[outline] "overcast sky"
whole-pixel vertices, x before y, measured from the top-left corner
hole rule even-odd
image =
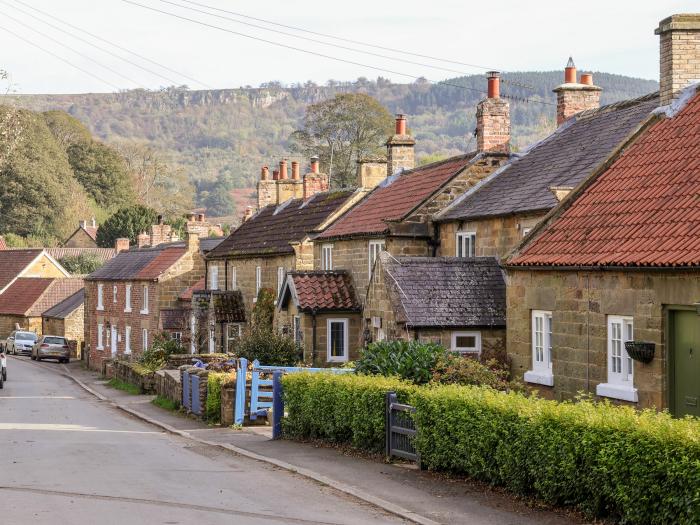
[[[467,73],[482,73],[483,69],[408,55],[314,35],[200,7],[206,5],[244,15],[361,42],[464,63],[510,71],[562,69],[571,54],[580,69],[616,73],[652,79],[658,79],[658,38],[652,32],[662,18],[674,13],[700,11],[697,0],[527,0],[404,0],[400,1],[356,0],[349,2],[310,0],[237,1],[233,0],[131,0],[137,3],[261,39],[255,40],[160,13],[119,0],[0,0],[0,66],[9,72],[18,93],[59,93],[104,92],[139,87],[154,89],[175,83],[198,87],[230,88],[276,80],[284,83],[371,78],[381,75],[399,83],[422,75],[434,81],[459,75],[455,72],[400,62],[286,36],[282,32]],[[349,64],[269,44],[275,42],[357,63]],[[255,27],[177,7],[176,3],[262,27]],[[141,65],[150,73],[103,51],[96,46]],[[20,9],[57,26],[53,28],[20,11]],[[359,64],[390,70],[395,73],[382,72]],[[124,49],[138,53],[152,62],[127,53]],[[105,40],[99,40],[79,30],[85,30]],[[49,18],[28,5],[47,13]]]

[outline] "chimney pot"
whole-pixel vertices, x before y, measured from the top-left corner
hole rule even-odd
[[[269,170],[268,166],[263,166],[261,169],[261,180],[265,181],[268,180],[269,176]]]
[[[406,119],[404,114],[397,114],[395,122],[395,133],[398,135],[406,135]]]
[[[285,159],[279,162],[279,178],[280,180],[284,180],[288,178],[287,173],[287,160]]]
[[[160,213],[157,217],[157,223],[158,225],[162,225],[163,223],[163,217]]]
[[[577,71],[574,63],[572,57],[570,57],[565,68],[565,78],[564,83],[577,83]]]
[[[488,89],[487,93],[489,98],[494,99],[498,99],[500,96],[500,79],[498,71],[491,71],[487,73],[488,83]]]
[[[311,172],[314,173],[319,173],[319,157],[317,156],[312,156],[310,160]]]
[[[299,163],[296,161],[292,161],[291,166],[292,164],[292,179],[296,180],[300,180],[300,176]]]
[[[205,218],[205,214],[201,213],[197,216],[198,223],[199,222],[204,222]]]
[[[273,180],[279,180],[279,171],[277,170],[273,170]]]

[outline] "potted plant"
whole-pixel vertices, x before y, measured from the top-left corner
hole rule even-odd
[[[648,363],[652,361],[655,353],[655,343],[651,342],[635,341],[627,341],[625,344],[625,348],[629,356],[635,360],[644,363]]]

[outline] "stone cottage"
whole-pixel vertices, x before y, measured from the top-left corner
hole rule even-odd
[[[62,336],[68,340],[71,346],[71,357],[80,358],[84,341],[84,287],[47,310],[42,315],[42,333],[46,334]]]
[[[98,228],[94,217],[90,222],[83,220],[79,221],[78,227],[63,243],[63,247],[72,248],[97,248],[96,236]]]
[[[700,203],[700,95],[697,83],[679,92],[689,79],[700,79],[700,15],[675,15],[662,21],[657,30],[661,38],[660,108],[610,158],[557,207],[545,223],[536,228],[508,262],[507,293],[508,348],[516,374],[537,385],[546,394],[559,399],[571,398],[581,391],[643,407],[669,408],[674,415],[700,415],[700,360],[697,355],[700,344]]]

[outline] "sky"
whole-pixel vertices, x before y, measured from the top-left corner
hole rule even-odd
[[[418,77],[440,80],[466,74],[480,74],[491,68],[504,71],[562,70],[570,54],[580,70],[601,71],[658,80],[658,37],[653,34],[660,20],[673,13],[700,11],[697,0],[525,0],[406,0],[398,1],[356,0],[349,2],[310,0],[267,0],[258,2],[229,0],[0,0],[0,67],[9,73],[12,91],[22,94],[104,92],[135,88],[158,89],[165,86],[187,84],[191,89],[232,88],[274,81],[288,83],[384,77],[396,82],[411,82]],[[329,36],[297,31],[297,27]]]

